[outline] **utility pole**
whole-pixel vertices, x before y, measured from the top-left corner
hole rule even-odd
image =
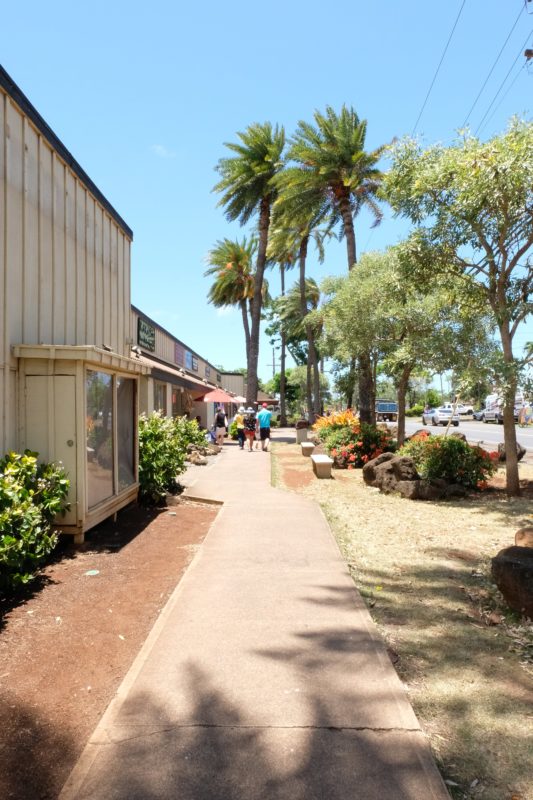
[[[274,379],[276,372],[276,367],[277,365],[275,351],[276,349],[273,345],[272,350],[272,362],[267,365],[272,367],[272,376]]]

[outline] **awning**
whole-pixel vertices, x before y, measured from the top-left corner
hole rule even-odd
[[[235,398],[230,395],[222,389],[216,389],[206,392],[205,394],[196,398],[197,402],[198,401],[217,403],[234,403],[236,402]]]

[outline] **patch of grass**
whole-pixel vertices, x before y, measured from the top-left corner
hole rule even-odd
[[[408,689],[411,702],[427,734],[452,797],[462,800],[533,800],[533,626],[510,612],[490,578],[490,560],[499,550],[514,543],[514,532],[531,518],[531,501],[524,498],[511,499],[482,493],[471,498],[444,502],[414,502],[365,487],[360,471],[336,473],[333,481],[314,481],[298,490],[321,503],[353,578],[392,654],[396,669]],[[273,453],[275,483],[283,488],[283,467],[290,462],[290,469],[308,470],[295,445],[277,445]],[[520,467],[523,474],[532,467]]]

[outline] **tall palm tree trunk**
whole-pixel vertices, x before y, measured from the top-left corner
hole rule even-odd
[[[361,353],[357,356],[359,364],[358,380],[359,386],[359,415],[361,422],[375,424],[375,404],[373,400],[375,393],[371,359],[368,353]],[[339,208],[342,216],[347,247],[348,269],[350,272],[357,262],[355,230],[353,223],[352,210],[348,197],[343,197],[339,202]]]
[[[248,405],[253,404],[257,401],[258,379],[257,373],[258,369],[259,345],[262,301],[262,292],[265,267],[270,219],[270,200],[267,196],[261,200],[259,222],[259,239],[255,274],[254,279],[254,295],[252,303],[252,313],[249,356],[248,360],[247,401]]]
[[[281,344],[280,367],[280,427],[287,427],[286,404],[286,376],[285,372],[286,368],[286,338],[283,320],[281,323]],[[280,264],[281,296],[285,296],[285,268],[283,264]]]
[[[310,329],[308,325],[305,325],[305,318],[308,312],[307,304],[305,279],[306,265],[306,259],[308,246],[309,236],[307,235],[302,238],[299,249],[299,275],[300,297],[300,309],[302,320],[305,326],[308,345],[308,356],[306,390],[307,417],[310,422],[313,422],[312,382],[312,375],[311,371],[313,363],[313,354],[310,339]]]
[[[248,314],[248,305],[246,299],[242,299],[239,304],[241,309],[244,330],[245,334],[246,354],[247,365],[248,364],[250,347],[250,330]]]

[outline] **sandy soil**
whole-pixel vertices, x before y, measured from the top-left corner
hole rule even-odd
[[[520,499],[508,499],[503,491],[504,480],[501,472],[491,481],[490,489],[462,500],[429,503],[388,496],[364,485],[360,471],[334,470],[334,480],[316,480],[309,462],[295,445],[274,445],[274,474],[277,484],[316,499],[324,510],[356,584],[388,646],[390,657],[405,684],[453,799],[533,800],[533,626],[508,611],[490,576],[490,559],[501,549],[514,543],[514,532],[525,523],[533,524],[533,466],[521,466],[524,494]]]
[[[25,597],[0,603],[0,730],[0,797],[6,800],[42,800],[56,797],[91,733],[117,689],[164,605],[186,569],[217,513],[216,507],[181,501],[165,510],[151,511],[134,506],[120,513],[116,524],[108,521],[88,534],[86,543],[80,550],[62,542],[55,558]]]

